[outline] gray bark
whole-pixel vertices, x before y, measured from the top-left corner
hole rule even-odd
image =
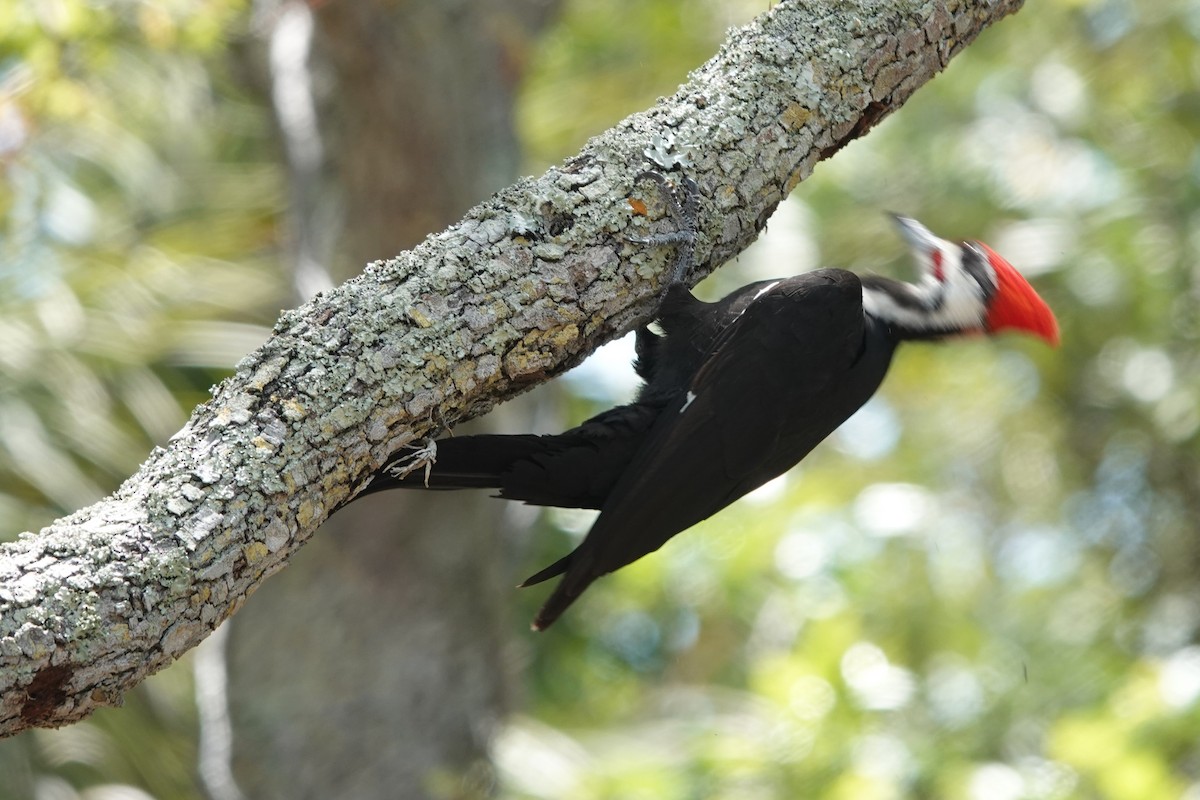
[[[702,192],[695,277],[702,276],[750,244],[780,200],[826,158],[898,106],[989,24],[1020,7],[1021,0],[934,0],[893,3],[846,0],[822,5],[785,1],[740,30],[674,94],[595,138],[576,156],[538,178],[521,181],[471,209],[460,222],[392,259],[373,263],[357,278],[280,317],[270,340],[246,358],[165,448],[158,448],[112,496],[0,548],[0,734],[73,722],[101,705],[118,703],[124,691],[195,645],[238,608],[392,452],[446,425],[478,414],[575,364],[598,345],[647,318],[670,251],[631,245],[627,238],[665,227],[631,211],[627,198],[640,195],[662,216],[652,189],[634,183],[656,134],[693,146],[689,171]]]

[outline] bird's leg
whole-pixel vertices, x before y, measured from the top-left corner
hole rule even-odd
[[[428,489],[432,467],[437,461],[437,442],[431,437],[427,437],[418,444],[409,444],[404,446],[409,452],[391,461],[382,468],[385,473],[396,480],[402,480],[419,469],[424,468],[424,485]]]
[[[694,180],[683,175],[679,185],[673,185],[662,172],[647,170],[636,176],[635,182],[647,177],[656,183],[667,201],[667,208],[675,227],[673,231],[628,239],[632,242],[657,246],[674,245],[678,248],[668,277],[667,289],[677,286],[683,286],[688,270],[691,265],[697,233],[697,219],[699,190]]]

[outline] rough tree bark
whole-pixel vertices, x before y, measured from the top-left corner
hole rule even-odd
[[[1022,0],[909,0],[892,4],[855,0],[816,4],[785,0],[751,24],[732,32],[724,47],[674,94],[595,138],[564,165],[511,186],[472,209],[462,221],[394,258],[370,264],[361,276],[281,316],[269,341],[247,357],[165,448],[159,448],[112,496],[0,548],[0,734],[71,722],[107,703],[196,644],[239,607],[391,453],[445,425],[487,412],[492,406],[574,365],[595,347],[647,318],[669,251],[631,245],[627,239],[667,225],[633,213],[627,198],[639,195],[662,214],[652,190],[634,183],[656,136],[668,135],[692,148],[688,172],[701,189],[696,279],[739,252],[754,239],[775,207],[816,165],[892,111],[988,25],[1019,8]]]

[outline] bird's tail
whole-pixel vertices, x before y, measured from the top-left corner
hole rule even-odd
[[[543,631],[553,624],[598,576],[591,574],[584,570],[572,569],[578,550],[560,559],[522,582],[518,588],[525,588],[561,575],[564,576],[538,612],[531,626],[535,631]]]

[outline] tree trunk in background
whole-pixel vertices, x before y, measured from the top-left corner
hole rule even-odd
[[[336,515],[285,571],[262,589],[230,625],[230,703],[234,719],[235,771],[244,793],[253,798],[375,798],[468,797],[488,795],[492,781],[486,753],[490,734],[509,708],[510,601],[516,577],[501,504],[478,495],[420,497],[390,493],[358,501]],[[520,155],[513,123],[513,101],[531,40],[557,5],[557,0],[428,0],[397,2],[355,0],[316,6],[312,64],[328,167],[342,197],[343,235],[336,247],[338,264],[356,271],[365,263],[397,253],[458,218],[469,206],[515,179]],[[307,180],[292,162],[293,208],[319,208],[320,181]],[[292,227],[320,223],[320,214],[297,213]]]

